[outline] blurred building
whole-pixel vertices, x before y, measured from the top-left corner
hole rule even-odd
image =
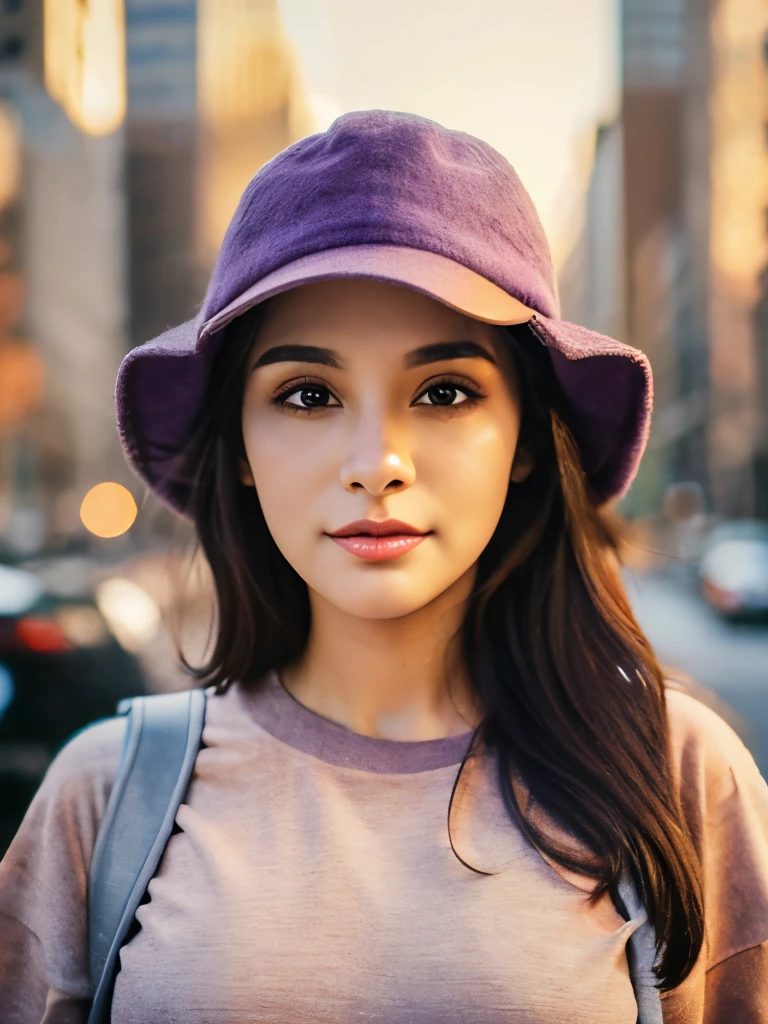
[[[135,346],[163,331],[167,326],[191,318],[199,301],[201,281],[194,250],[197,125],[197,8],[195,0],[125,0],[127,96],[125,182],[127,211],[128,293],[130,343]]]
[[[711,78],[710,105],[710,161],[709,308],[712,423],[710,433],[710,467],[714,497],[725,510],[741,514],[755,510],[768,516],[768,389],[766,385],[766,358],[768,354],[768,334],[760,311],[765,302],[765,271],[768,264],[768,6],[761,0],[729,0],[714,7],[709,31]]]
[[[624,338],[627,332],[624,263],[625,239],[624,218],[623,125],[618,120],[610,124],[599,126],[596,135],[593,167],[586,198],[584,224],[580,237],[560,271],[559,278],[560,297],[564,317],[574,322],[588,324],[593,329],[610,337]]]
[[[118,480],[136,492],[139,485],[123,462],[114,422],[114,383],[118,366],[128,348],[195,314],[223,233],[244,186],[260,165],[312,128],[292,50],[282,28],[275,0],[50,0],[4,0],[0,6],[0,369],[13,358],[15,376],[28,375],[30,400],[14,411],[0,393],[0,537],[21,552],[83,536],[78,507],[89,488],[102,480]]]
[[[675,479],[708,480],[707,448],[708,394],[707,328],[701,275],[706,273],[706,260],[698,266],[693,252],[706,252],[706,238],[693,239],[705,232],[708,212],[707,151],[695,153],[696,128],[701,129],[701,106],[706,104],[708,75],[700,73],[708,55],[698,39],[697,15],[706,25],[708,0],[624,0],[622,25],[624,82],[622,104],[626,248],[624,261],[628,340],[649,354],[655,374],[656,412],[653,435],[643,480],[651,503],[658,508],[666,486]]]
[[[768,513],[768,321],[765,268],[768,262],[768,9],[762,0],[624,0],[622,11],[623,92],[620,120],[599,130],[583,238],[563,270],[564,315],[579,312],[588,326],[620,337],[649,353],[655,373],[656,409],[649,451],[628,503],[631,512],[658,510],[667,486],[678,480],[700,481],[717,513],[739,516]],[[617,256],[621,274],[611,276],[611,261]]]
[[[107,474],[117,451],[110,405],[112,369],[124,346],[124,254],[120,240],[123,223],[121,188],[122,139],[118,129],[124,113],[124,97],[117,56],[121,44],[119,23],[104,35],[99,18],[89,20],[88,30],[76,35],[77,23],[67,17],[67,0],[57,4],[23,3],[5,4],[0,26],[6,56],[0,65],[0,88],[5,110],[16,126],[22,172],[19,181],[15,265],[18,270],[23,298],[11,329],[34,350],[44,370],[44,389],[36,406],[3,431],[3,514],[6,537],[23,552],[42,545],[49,530],[55,533],[77,523],[76,492]],[[9,51],[8,38],[18,39]],[[101,75],[102,87],[93,84]]]
[[[212,268],[222,237],[246,185],[257,168],[293,141],[315,131],[306,93],[294,54],[284,29],[277,0],[197,0],[198,34],[199,190],[197,228],[197,252],[203,267]]]

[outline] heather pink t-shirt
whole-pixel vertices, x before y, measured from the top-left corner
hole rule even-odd
[[[451,849],[447,825],[448,800],[470,735],[413,743],[374,739],[353,733],[301,707],[272,675],[255,694],[236,687],[209,699],[206,725],[192,783],[159,870],[137,915],[140,928],[123,949],[113,1003],[112,1024],[235,1024],[241,1022],[340,1024],[367,1020],[391,1024],[502,1024],[635,1024],[637,1012],[626,961],[626,941],[641,919],[623,922],[607,897],[589,908],[580,879],[557,872],[524,839],[503,810],[488,764],[469,762],[456,793],[450,828],[458,858]],[[79,734],[57,757],[0,869],[0,1024],[83,1024],[89,993],[85,915],[87,875],[93,844],[118,760],[124,723],[114,719]],[[695,975],[664,1001],[665,1022],[714,1024],[724,1007],[730,1024],[761,1024],[768,1019],[768,983],[763,955],[768,941],[768,790],[739,740],[718,716],[685,694],[668,692],[673,751],[688,810],[706,851],[705,864],[711,935]],[[722,1002],[746,983],[742,1004]]]

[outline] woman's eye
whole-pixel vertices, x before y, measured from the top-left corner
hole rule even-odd
[[[318,385],[305,385],[279,398],[280,404],[300,409],[307,410],[341,404],[332,396],[328,388]]]
[[[469,388],[449,383],[443,383],[429,386],[415,404],[433,405],[446,407],[459,405],[474,397],[475,393],[471,392]]]

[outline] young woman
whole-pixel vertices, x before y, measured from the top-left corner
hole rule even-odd
[[[669,685],[634,619],[616,570],[615,544],[601,508],[629,487],[647,438],[651,399],[650,369],[642,353],[559,319],[550,256],[535,210],[511,166],[485,143],[413,115],[368,110],[343,116],[327,131],[291,146],[257,173],[240,201],[199,316],[128,355],[117,382],[118,420],[127,455],[140,476],[170,507],[193,520],[215,581],[218,614],[211,656],[196,673],[209,692],[203,741],[174,830],[121,955],[110,1017],[115,1024],[271,1022],[506,1022],[635,1024],[639,1007],[627,957],[633,935],[650,921],[658,943],[656,970],[665,1024],[764,1024],[768,1019],[768,790],[743,744],[715,713]],[[90,858],[120,757],[125,722],[117,717],[80,733],[57,756],[0,870],[0,1022],[85,1022],[90,996],[86,907]],[[617,884],[626,874],[635,880],[645,909],[622,913]]]

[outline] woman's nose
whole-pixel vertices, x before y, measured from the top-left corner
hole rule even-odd
[[[374,496],[411,486],[415,479],[415,468],[411,456],[407,425],[394,423],[389,417],[379,415],[367,417],[364,422],[358,422],[352,426],[345,458],[340,471],[341,483],[348,490],[364,489]]]

